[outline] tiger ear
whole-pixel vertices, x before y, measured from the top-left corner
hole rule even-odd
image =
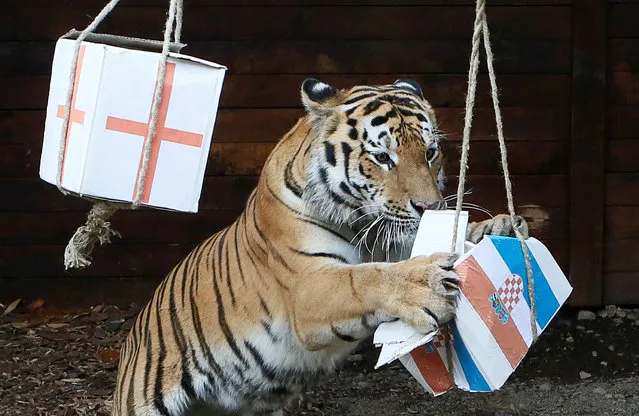
[[[423,99],[424,98],[422,90],[420,85],[416,81],[409,79],[398,79],[392,84],[395,86],[416,94]]]
[[[320,116],[327,116],[338,103],[339,97],[339,92],[337,89],[330,85],[313,78],[308,78],[301,84],[301,99],[304,106],[309,113]]]

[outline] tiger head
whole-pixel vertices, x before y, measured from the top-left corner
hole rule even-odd
[[[395,228],[394,236],[413,237],[423,212],[430,209],[444,209],[446,204],[441,192],[444,184],[443,157],[439,142],[441,137],[437,130],[434,111],[423,95],[421,87],[413,80],[399,79],[391,85],[373,86],[356,86],[348,90],[340,90],[314,79],[306,79],[301,86],[302,101],[308,113],[307,120],[312,126],[312,145],[306,172],[307,184],[304,194],[307,204],[316,214],[339,224],[348,223],[361,228],[375,221]]]

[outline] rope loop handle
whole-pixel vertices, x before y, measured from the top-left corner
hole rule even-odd
[[[456,204],[453,236],[451,244],[451,254],[455,254],[457,237],[457,231],[463,200],[468,158],[470,147],[470,134],[472,123],[479,63],[479,52],[480,42],[483,37],[491,89],[491,93],[494,111],[501,158],[501,162],[504,178],[508,209],[512,227],[522,247],[527,276],[527,285],[530,301],[530,323],[533,343],[538,339],[538,330],[536,320],[536,306],[533,276],[529,249],[522,234],[517,226],[507,156],[507,150],[504,137],[502,117],[499,104],[496,77],[493,65],[494,58],[491,45],[485,9],[485,0],[477,0],[471,52],[469,65],[468,88],[466,102],[460,169]],[[454,376],[452,356],[452,348],[450,338],[446,338],[445,343],[449,376],[454,386]]]
[[[148,131],[143,148],[142,166],[136,179],[136,188],[133,201],[129,206],[134,210],[139,207],[143,192],[147,174],[152,145],[156,132],[156,128],[163,91],[166,66],[172,34],[175,42],[179,44],[181,36],[183,19],[183,0],[170,0],[168,14],[164,30],[163,44],[160,57],[158,75],[151,110],[151,114]],[[117,210],[124,208],[127,204],[101,201],[95,203],[84,226],[79,227],[71,238],[65,250],[64,263],[66,268],[79,268],[87,266],[91,263],[89,256],[97,240],[102,244],[110,242],[110,236],[119,234],[111,229],[108,220]],[[74,44],[74,51],[71,63],[68,88],[65,100],[64,111],[58,157],[58,171],[56,177],[57,188],[66,196],[70,193],[61,186],[62,170],[70,117],[70,109],[73,96],[73,86],[75,82],[77,65],[82,42],[88,35],[94,31],[119,2],[119,0],[111,0],[85,29],[80,32]]]

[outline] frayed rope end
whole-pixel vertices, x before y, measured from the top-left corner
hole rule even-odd
[[[116,236],[121,237],[119,233],[111,228],[108,219],[119,209],[116,205],[105,202],[96,202],[88,215],[86,224],[78,228],[71,238],[65,249],[64,261],[65,269],[74,268],[82,268],[91,264],[91,259],[90,255],[93,250],[95,243],[99,241],[101,245],[111,242],[111,237]]]

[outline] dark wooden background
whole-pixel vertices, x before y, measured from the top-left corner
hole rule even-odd
[[[435,107],[448,138],[446,149],[453,162],[449,169],[449,193],[455,192],[458,150],[462,130],[474,0],[329,1],[309,0],[185,0],[183,41],[190,45],[183,52],[229,66],[198,215],[144,209],[116,214],[111,223],[124,237],[94,251],[95,264],[81,271],[65,271],[62,264],[64,247],[76,227],[83,223],[90,205],[81,199],[61,195],[55,187],[39,180],[38,172],[50,70],[55,40],[71,28],[83,29],[107,0],[3,0],[4,14],[0,19],[0,300],[5,302],[19,296],[72,304],[144,302],[161,277],[200,240],[228,224],[238,215],[270,149],[302,113],[298,92],[301,81],[310,75],[343,88],[362,83],[386,83],[404,75],[417,79]],[[639,2],[595,0],[488,1],[487,11],[492,34],[517,211],[529,219],[533,235],[546,243],[576,288],[570,304],[639,303],[639,137],[634,130],[639,124]],[[486,206],[494,212],[504,211],[506,205],[487,78],[482,67],[470,160],[469,185],[475,191],[467,200]],[[168,0],[123,0],[97,32],[161,39]]]

